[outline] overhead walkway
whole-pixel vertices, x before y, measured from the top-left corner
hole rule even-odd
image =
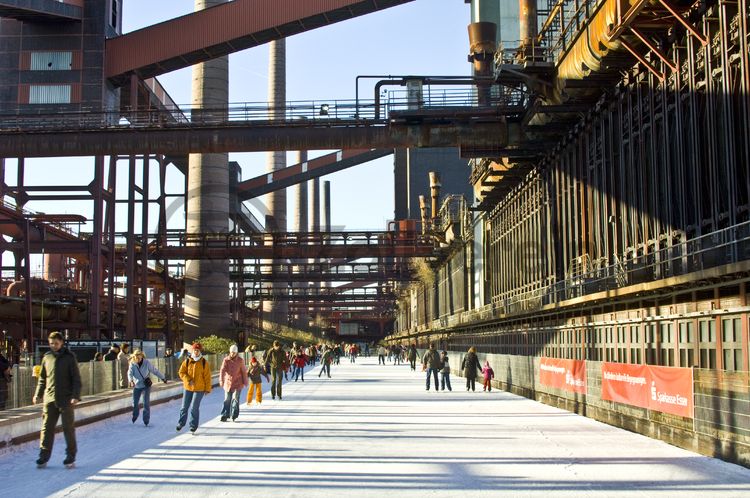
[[[283,401],[273,401],[267,395],[260,409],[243,406],[237,423],[221,423],[218,418],[222,396],[217,389],[203,401],[201,425],[197,435],[173,432],[180,404],[176,400],[153,408],[150,428],[132,424],[127,414],[79,429],[79,467],[72,471],[62,468],[63,446],[60,436],[49,468],[41,471],[33,467],[37,443],[28,443],[0,455],[0,472],[7,477],[2,490],[9,496],[164,496],[199,497],[230,496],[319,497],[346,496],[371,497],[388,495],[401,497],[596,496],[667,496],[738,497],[750,494],[750,470],[676,448],[666,444],[503,392],[466,393],[461,378],[453,378],[453,392],[424,392],[424,373],[410,371],[408,365],[377,365],[376,358],[362,358],[354,365],[346,359],[332,369],[332,379],[317,378],[319,367],[306,374],[305,382],[289,382],[284,386]]]

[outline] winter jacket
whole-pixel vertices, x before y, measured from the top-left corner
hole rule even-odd
[[[450,374],[451,368],[450,370],[449,359],[447,356],[442,360],[441,361],[442,366],[441,373],[442,373],[446,375]]]
[[[494,377],[494,372],[492,368],[488,366],[483,368],[482,369],[482,373],[484,377],[485,380],[492,380]]]
[[[294,363],[296,367],[300,368],[304,368],[307,364],[308,359],[307,356],[302,353],[299,353],[294,359]]]
[[[112,361],[116,360],[119,353],[114,351],[115,350],[111,350],[103,356],[103,361]]]
[[[183,382],[185,390],[195,392],[203,392],[210,393],[212,388],[212,381],[211,377],[210,366],[205,358],[200,358],[197,362],[191,357],[182,362],[179,372],[179,376]]]
[[[387,354],[387,350],[383,347],[381,346],[378,350],[377,352],[378,356],[386,356]]]
[[[0,353],[0,385],[6,385],[11,379],[11,366],[9,361]]]
[[[81,379],[76,356],[64,346],[57,353],[50,351],[45,354],[42,360],[35,396],[39,399],[43,394],[43,402],[46,404],[54,402],[60,409],[69,406],[72,399],[81,400]]]
[[[479,360],[476,353],[470,352],[464,358],[462,362],[462,369],[464,373],[464,377],[471,378],[476,378],[476,372],[482,373],[482,371]]]
[[[409,347],[407,357],[409,361],[416,361],[418,354],[416,348],[412,347]]]
[[[117,361],[119,362],[120,372],[120,388],[127,388],[129,384],[128,380],[129,360],[129,355],[121,350],[117,357]]]
[[[332,362],[332,351],[330,350],[326,350],[322,355],[321,359],[321,363],[324,365],[329,364]]]
[[[427,368],[432,369],[438,370],[442,367],[439,354],[435,349],[428,349],[423,356],[422,360],[422,364],[427,366]]]
[[[220,371],[220,384],[226,392],[241,389],[248,386],[248,380],[244,360],[243,358],[238,355],[233,358],[226,356],[223,361]]]
[[[165,376],[155,367],[148,361],[150,360],[144,358],[142,364],[139,365],[136,361],[129,364],[129,368],[127,372],[128,381],[135,383],[134,387],[141,389],[146,387],[145,383],[145,379],[149,377],[152,373],[161,380],[165,380]]]
[[[266,377],[266,380],[270,380],[268,374],[264,372],[260,364],[256,363],[254,366],[252,363],[247,372],[249,379],[252,384],[261,384],[262,382],[261,377],[262,375]]]
[[[286,354],[284,350],[280,348],[272,348],[267,351],[266,359],[266,363],[270,365],[271,370],[282,370],[287,366],[288,362]]]

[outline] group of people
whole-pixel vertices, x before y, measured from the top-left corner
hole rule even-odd
[[[447,351],[442,351],[439,355],[433,344],[429,344],[429,349],[423,354],[422,363],[423,369],[426,373],[426,391],[430,390],[431,378],[434,378],[435,391],[438,391],[438,372],[441,376],[440,383],[440,390],[445,390],[446,387],[451,392],[450,377],[450,371],[449,356]],[[474,392],[477,372],[482,376],[484,391],[490,392],[492,388],[491,382],[494,377],[494,371],[487,360],[482,367],[476,352],[476,348],[471,347],[463,358],[461,368],[466,379],[466,390]],[[416,345],[412,345],[408,350],[416,352]]]
[[[392,345],[390,346],[380,345],[377,350],[379,365],[386,365],[386,359],[396,365],[400,365],[408,361],[410,365],[411,370],[416,370],[416,363],[418,358],[418,354],[415,343],[408,347],[401,345]]]

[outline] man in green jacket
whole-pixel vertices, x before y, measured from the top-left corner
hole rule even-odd
[[[275,399],[277,395],[280,401],[282,398],[282,388],[283,374],[287,366],[287,357],[285,352],[278,341],[274,341],[273,346],[267,353],[267,358],[265,363],[270,365],[272,380],[271,392],[272,394],[272,399]]]
[[[66,467],[70,468],[74,466],[77,449],[74,425],[74,409],[81,396],[81,380],[77,362],[75,355],[64,346],[64,338],[60,332],[52,332],[48,338],[51,351],[45,354],[42,360],[38,383],[33,400],[33,404],[43,401],[43,422],[40,440],[40,454],[36,465],[41,468],[46,465],[51,455],[57,421],[61,416],[64,435],[66,442],[66,458],[63,463]]]
[[[430,344],[428,351],[426,351],[422,358],[423,368],[427,372],[426,381],[426,390],[430,391],[430,379],[431,375],[434,376],[435,391],[439,391],[438,378],[438,371],[442,368],[442,364],[440,357],[433,344]]]

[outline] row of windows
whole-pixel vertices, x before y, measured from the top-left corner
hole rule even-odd
[[[474,345],[479,351],[514,355],[537,356],[640,364],[732,370],[747,370],[749,343],[741,316],[719,317],[652,323],[648,322],[618,325],[608,325],[571,329],[500,333],[492,335],[471,336],[463,335],[449,340],[447,346],[453,349],[463,350]],[[721,333],[717,335],[717,326]]]

